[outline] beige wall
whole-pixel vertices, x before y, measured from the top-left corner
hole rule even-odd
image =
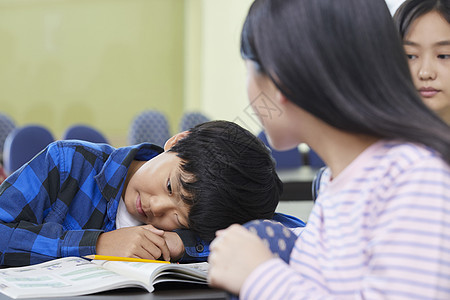
[[[202,108],[206,113],[215,117],[236,122],[250,130],[256,132],[261,128],[250,107],[246,91],[246,75],[245,66],[240,54],[240,35],[243,23],[249,7],[252,1],[248,0],[203,0],[202,50],[202,84],[201,88]]]
[[[183,111],[200,110],[215,119],[234,120],[253,130],[260,129],[248,112],[248,103],[245,90],[245,69],[239,54],[239,34],[251,0],[0,0],[0,110],[12,116],[19,125],[38,123],[49,127],[58,139],[67,126],[80,122],[92,125],[104,132],[115,146],[125,145],[130,122],[137,113],[145,109],[158,109],[166,113],[170,120],[173,133]]]
[[[185,36],[187,48],[185,59],[185,85],[185,108],[190,109],[198,109],[215,119],[224,119],[236,122],[256,133],[261,129],[260,124],[252,114],[253,112],[248,105],[246,90],[246,74],[245,67],[240,55],[240,35],[244,19],[253,0],[186,0],[187,10],[186,24],[190,29]],[[195,41],[190,48],[188,44]]]
[[[98,127],[117,145],[124,143],[130,121],[142,109],[157,108],[165,112],[173,123],[181,115],[183,92],[183,43],[184,1],[175,0],[1,0],[0,8],[0,110],[10,114],[20,126],[29,123],[38,123],[48,126],[58,138],[65,127],[73,123],[82,122]]]

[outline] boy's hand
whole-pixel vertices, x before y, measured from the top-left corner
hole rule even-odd
[[[185,250],[183,242],[178,234],[174,232],[165,232],[164,235],[165,240],[170,252],[170,255],[171,261],[178,261],[183,255]]]
[[[96,254],[101,255],[109,255],[127,257],[133,257],[147,259],[159,259],[161,258],[170,262],[171,256],[168,245],[164,237],[166,233],[162,230],[157,229],[151,225],[142,225],[144,226],[128,227],[100,234],[96,246]]]

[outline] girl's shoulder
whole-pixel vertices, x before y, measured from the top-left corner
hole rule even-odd
[[[442,158],[440,154],[435,150],[423,145],[408,142],[396,141],[380,141],[378,144],[378,151],[373,156],[373,160],[377,163],[389,164],[394,165],[400,168],[403,167],[411,167],[415,165],[432,164],[439,164],[444,166],[448,165]]]
[[[420,172],[432,169],[441,172],[446,172],[450,174],[450,166],[444,161],[439,153],[425,146],[408,142],[380,140],[368,148],[362,153],[340,174],[335,179],[331,179],[331,175],[328,169],[322,177],[321,184],[325,185],[333,183],[332,185],[341,187],[346,185],[353,186],[356,182],[368,184],[369,182],[375,183],[385,181],[390,182],[402,174],[413,172]]]
[[[428,177],[445,179],[442,177],[450,178],[450,166],[446,163],[438,152],[426,146],[419,144],[397,141],[382,141],[377,144],[378,148],[373,153],[365,169],[366,173],[365,176],[372,176],[382,182],[392,183],[394,181],[399,181],[409,177],[423,178]]]

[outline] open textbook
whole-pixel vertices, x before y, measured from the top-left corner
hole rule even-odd
[[[208,263],[178,264],[145,263],[139,262],[107,261],[95,260],[91,261],[77,257],[66,257],[31,266],[4,269],[0,269],[0,292],[12,298],[27,298],[73,296],[89,294],[126,287],[141,287],[153,292],[155,283],[172,282],[191,283],[207,285],[207,279]]]

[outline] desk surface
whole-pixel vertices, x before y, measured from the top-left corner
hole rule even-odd
[[[282,181],[285,182],[312,182],[316,174],[319,169],[315,168],[311,168],[310,166],[300,166],[302,167],[283,169],[277,169],[277,173]]]
[[[206,299],[217,300],[230,299],[229,294],[221,290],[211,289],[185,289],[163,290],[157,290],[152,293],[148,293],[146,290],[135,288],[127,288],[123,289],[95,294],[75,297],[64,297],[46,298],[44,299],[87,300],[105,300],[110,299],[123,300],[127,299],[140,300],[198,300]],[[0,300],[8,300],[13,299],[1,293],[0,294]],[[33,299],[40,300],[45,298],[29,298],[29,300]]]

